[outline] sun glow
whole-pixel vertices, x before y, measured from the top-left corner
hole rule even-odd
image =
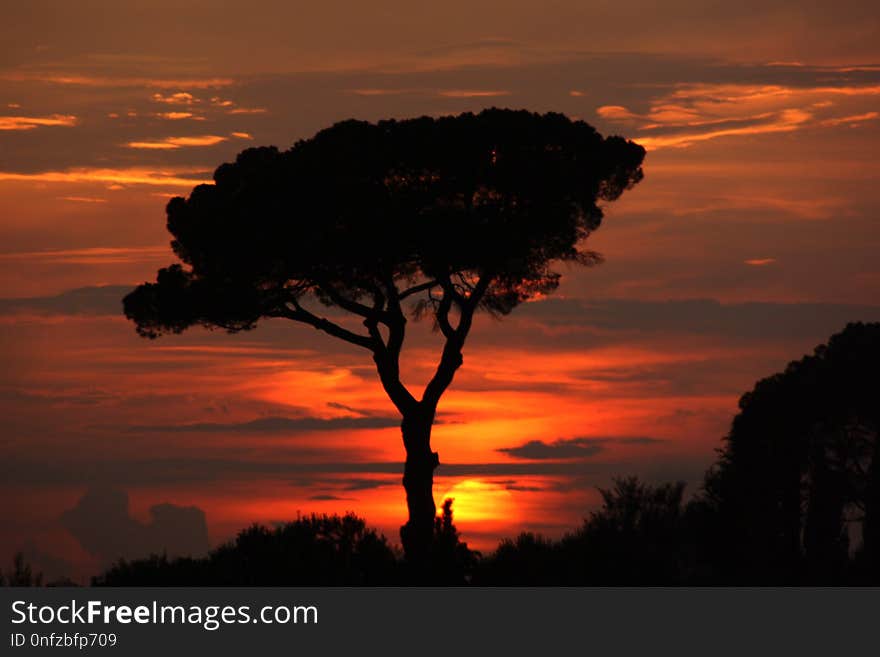
[[[436,499],[439,503],[448,498],[453,499],[452,511],[455,523],[463,526],[490,523],[513,523],[518,514],[512,494],[503,485],[482,479],[464,479],[454,484],[441,496]]]

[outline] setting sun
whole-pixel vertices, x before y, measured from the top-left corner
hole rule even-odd
[[[463,529],[470,527],[477,528],[487,523],[500,523],[517,522],[518,515],[513,496],[503,485],[488,480],[478,479],[465,479],[453,485],[443,494],[437,498],[439,503],[447,499],[453,499],[452,511],[456,525]]]

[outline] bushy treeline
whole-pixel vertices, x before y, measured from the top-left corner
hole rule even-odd
[[[467,547],[454,527],[449,499],[435,526],[431,573],[412,573],[398,548],[355,516],[307,516],[273,529],[255,525],[241,532],[236,539],[202,559],[170,559],[160,556],[129,562],[121,562],[93,581],[94,585],[143,586],[251,585],[256,586],[313,585],[517,585],[716,585],[879,584],[880,579],[863,549],[850,555],[842,562],[830,561],[820,569],[803,554],[783,568],[770,569],[771,560],[754,569],[754,555],[726,543],[728,532],[718,508],[703,494],[685,502],[683,483],[653,486],[632,478],[616,480],[613,487],[602,491],[603,505],[576,530],[555,541],[530,532],[502,542],[494,552],[485,556]]]

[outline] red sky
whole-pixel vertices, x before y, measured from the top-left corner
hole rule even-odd
[[[433,441],[442,458],[434,494],[452,493],[464,538],[483,549],[524,528],[555,535],[579,525],[613,475],[637,474],[651,481],[686,480],[694,492],[733,416],[739,395],[853,320],[880,320],[877,141],[880,134],[880,13],[872,3],[702,3],[678,1],[657,9],[654,3],[444,3],[428,10],[401,2],[233,5],[220,12],[208,2],[30,3],[4,8],[0,29],[0,157],[0,410],[3,414],[1,559],[21,547],[49,574],[94,572],[111,549],[106,535],[136,527],[159,543],[171,536],[149,508],[164,503],[202,508],[213,545],[254,521],[283,521],[300,513],[354,510],[394,540],[406,514],[399,470],[403,455],[396,420],[363,353],[305,328],[272,321],[251,334],[233,336],[197,331],[148,343],[120,316],[120,296],[173,260],[164,226],[164,203],[210,177],[215,167],[249,145],[287,146],[338,120],[438,115],[495,106],[560,111],[646,145],[645,180],[607,209],[604,225],[589,239],[607,262],[590,270],[568,270],[557,296],[519,309],[499,325],[485,318],[476,325],[457,379],[442,402]],[[407,382],[423,382],[438,353],[438,339],[424,327],[413,334],[404,353]]]

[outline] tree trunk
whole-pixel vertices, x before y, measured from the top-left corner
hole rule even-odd
[[[439,463],[438,453],[431,451],[430,435],[434,417],[434,409],[420,402],[415,408],[404,415],[401,427],[403,440],[406,452],[406,459],[403,483],[406,493],[408,512],[408,521],[401,529],[401,539],[407,561],[417,574],[425,574],[430,564],[430,556],[436,508],[433,497],[433,472]]]

